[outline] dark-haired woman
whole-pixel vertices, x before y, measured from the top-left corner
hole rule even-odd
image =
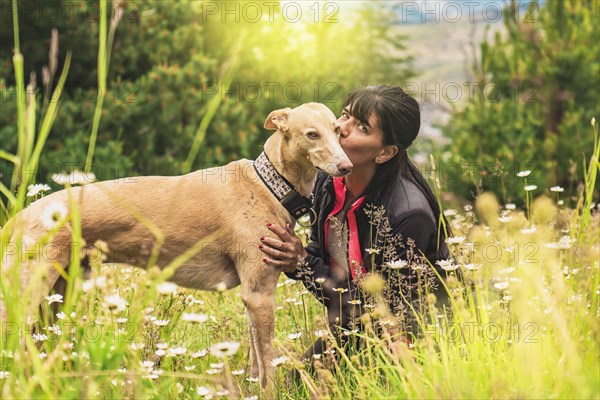
[[[357,280],[362,275],[376,271],[389,278],[382,265],[384,252],[378,250],[379,243],[370,243],[373,239],[373,207],[381,207],[389,224],[388,235],[397,239],[393,250],[399,265],[413,254],[423,254],[434,267],[437,260],[450,258],[445,242],[446,232],[438,232],[438,223],[441,216],[439,206],[430,187],[407,155],[407,149],[417,137],[420,127],[420,112],[418,103],[398,86],[369,86],[354,90],[347,95],[338,122],[341,128],[340,143],[353,165],[352,173],[339,179],[319,173],[313,193],[315,214],[309,244],[305,248],[290,226],[282,227],[275,225],[269,226],[276,236],[261,238],[266,264],[282,269],[290,278],[301,279],[304,284],[327,308],[330,327],[334,333],[341,328],[350,329],[357,316],[361,313]],[[306,359],[325,350],[324,342],[319,338],[304,355]],[[392,292],[389,296],[394,297],[394,286],[400,291],[400,285],[390,285]]]

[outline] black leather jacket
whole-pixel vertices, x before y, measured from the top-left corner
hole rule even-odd
[[[438,251],[437,219],[423,194],[415,184],[400,176],[393,189],[391,205],[385,211],[391,230],[391,235],[402,235],[402,240],[394,241],[397,259],[407,260],[407,238],[414,240],[415,252],[420,255],[420,249],[434,267],[437,260],[450,258],[449,252],[444,240],[440,238],[440,247]],[[343,301],[345,305],[352,298],[356,298],[354,281],[330,283],[329,287],[348,288],[348,292],[343,294],[343,299],[339,299],[339,292],[333,292],[323,288],[323,284],[318,282],[319,277],[330,281],[334,279],[328,266],[329,255],[325,248],[324,228],[326,219],[333,209],[335,201],[335,192],[332,177],[319,172],[313,192],[313,207],[316,214],[316,222],[313,216],[310,242],[306,248],[308,255],[306,259],[308,265],[305,270],[298,270],[285,274],[292,279],[300,279],[313,294],[330,309],[339,309],[339,300]],[[372,256],[365,250],[372,247],[373,228],[365,211],[369,206],[366,200],[355,212],[357,229],[364,262],[367,272],[380,271],[386,280],[390,278],[386,268],[382,268],[383,254],[375,254],[374,267],[371,262]],[[438,271],[444,277],[444,271]]]

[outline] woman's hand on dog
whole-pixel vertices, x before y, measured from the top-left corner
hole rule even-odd
[[[263,258],[264,262],[269,265],[281,268],[285,272],[292,272],[296,270],[300,262],[304,260],[307,255],[306,251],[301,241],[296,235],[290,224],[286,224],[285,228],[275,224],[267,224],[269,230],[277,235],[279,239],[275,239],[267,236],[260,237],[261,244],[258,247],[268,256]]]

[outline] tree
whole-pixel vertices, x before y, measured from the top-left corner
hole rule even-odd
[[[473,73],[478,87],[464,109],[455,113],[446,127],[446,133],[452,140],[450,152],[453,156],[451,161],[463,165],[461,178],[449,183],[450,189],[466,196],[478,190],[492,190],[507,202],[518,202],[523,196],[523,180],[515,175],[520,170],[532,170],[527,182],[538,185],[537,193],[556,185],[572,191],[576,183],[583,178],[582,159],[590,157],[594,139],[589,120],[599,111],[598,78],[600,73],[598,31],[598,4],[595,0],[546,1],[542,8],[535,2],[530,3],[527,12],[520,11],[515,0],[504,12],[505,35],[497,31],[493,43],[486,40],[480,45],[480,54],[473,63]]]

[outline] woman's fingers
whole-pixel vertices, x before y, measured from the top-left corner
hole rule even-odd
[[[282,260],[285,259],[289,258],[286,253],[275,248],[269,245],[267,245],[263,243],[263,244],[259,245],[259,249],[263,251],[266,254],[274,258]]]
[[[295,234],[289,232],[287,229],[276,224],[268,224],[267,226],[269,230],[270,230],[279,236],[282,241],[287,242],[291,241]]]

